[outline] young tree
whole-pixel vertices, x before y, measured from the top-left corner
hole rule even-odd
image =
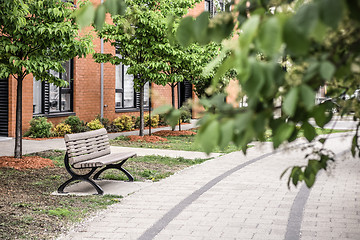
[[[230,69],[235,68],[241,89],[248,98],[248,108],[235,108],[223,102],[223,96],[217,96],[207,102],[211,107],[207,115],[202,121],[202,125],[199,131],[199,139],[207,153],[215,146],[225,147],[230,141],[240,146],[246,151],[248,143],[254,139],[264,140],[265,129],[271,129],[274,149],[283,143],[295,140],[300,127],[309,143],[314,141],[316,136],[315,127],[309,123],[309,118],[314,118],[317,126],[322,127],[332,119],[334,104],[330,101],[315,105],[315,95],[320,86],[327,85],[329,96],[337,99],[341,116],[354,111],[354,120],[358,122],[351,149],[353,155],[360,152],[358,141],[360,110],[359,101],[353,94],[360,85],[360,16],[360,1],[317,0],[269,1],[244,0],[232,7],[234,12],[221,13],[209,22],[202,14],[195,20],[184,18],[178,27],[182,37],[178,39],[185,47],[194,41],[206,43],[212,40],[220,42],[234,31],[240,34],[230,42],[220,55],[229,54],[217,70],[213,81],[214,89],[219,79]],[[308,188],[312,186],[319,170],[327,168],[327,162],[335,159],[324,150],[314,151],[318,158],[309,158],[308,166],[296,166],[292,168],[289,181],[295,185],[304,180]],[[283,98],[282,117],[275,116],[274,112],[279,107],[276,103],[279,98]],[[347,101],[343,101],[338,97],[344,94],[354,97]],[[200,36],[195,29],[206,29]],[[220,57],[213,62],[220,62]],[[321,144],[326,140],[320,139]]]
[[[59,86],[64,86],[67,82],[50,74],[48,70],[54,70],[60,72],[65,71],[61,64],[66,61],[77,56],[81,57],[86,55],[91,49],[91,41],[89,37],[79,37],[78,32],[78,28],[71,16],[74,6],[70,3],[58,0],[34,1],[30,0],[4,0],[0,2],[0,78],[8,78],[11,74],[17,81],[16,122],[16,130],[14,156],[21,159],[22,153],[22,85],[24,78],[31,73],[38,80],[47,81]]]
[[[171,67],[168,62],[169,50],[169,41],[167,37],[167,16],[172,15],[179,16],[183,16],[196,1],[192,0],[167,1],[163,0],[125,0],[128,7],[124,15],[112,15],[113,24],[105,24],[99,35],[106,42],[110,42],[115,47],[117,52],[121,57],[114,56],[110,54],[95,54],[94,56],[97,62],[109,62],[113,64],[117,64],[121,63],[129,66],[127,73],[133,75],[135,87],[140,93],[140,131],[139,135],[143,137],[144,125],[144,87],[147,82],[161,85],[165,85],[168,81],[166,73],[171,72]],[[175,78],[179,78],[174,75]]]

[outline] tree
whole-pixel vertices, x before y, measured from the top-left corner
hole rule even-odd
[[[61,64],[66,61],[77,56],[85,56],[91,48],[91,41],[89,37],[79,37],[78,32],[78,28],[71,16],[73,9],[73,5],[59,0],[34,1],[28,0],[5,0],[0,2],[0,78],[8,78],[11,74],[17,81],[16,122],[16,133],[14,155],[17,158],[21,158],[22,154],[22,82],[27,75],[31,74],[38,80],[47,81],[59,86],[64,86],[67,82],[50,74],[48,70],[54,70],[58,72],[63,72],[65,71]]]
[[[354,111],[354,120],[358,122],[351,149],[353,155],[360,152],[358,141],[360,110],[359,100],[355,97],[343,102],[339,96],[347,94],[351,97],[360,84],[360,35],[360,1],[319,0],[305,1],[300,0],[288,1],[272,1],[244,0],[232,7],[233,11],[219,14],[209,22],[202,13],[196,20],[184,18],[180,24],[178,31],[183,32],[178,39],[183,46],[187,46],[193,42],[207,43],[211,41],[220,42],[234,32],[239,35],[230,42],[226,42],[221,55],[228,55],[217,70],[212,84],[215,89],[218,81],[228,70],[234,68],[242,91],[248,98],[248,108],[235,108],[223,102],[223,95],[218,95],[206,101],[209,110],[201,122],[199,139],[207,153],[215,146],[225,147],[229,142],[233,142],[246,152],[248,144],[255,139],[264,140],[266,130],[271,128],[274,148],[278,148],[282,143],[294,141],[301,128],[308,142],[315,141],[316,134],[314,126],[309,123],[310,118],[314,118],[317,126],[322,127],[333,118],[334,101],[328,101],[315,105],[315,95],[321,85],[329,88],[328,96],[336,100],[339,106],[341,116]],[[307,166],[294,166],[291,170],[289,181],[296,185],[303,180],[309,188],[313,185],[318,171],[327,168],[328,161],[334,160],[331,154],[327,153],[324,148],[314,151],[315,157],[309,155]],[[276,103],[279,98],[283,100],[281,117],[274,116],[274,111],[280,107]],[[212,64],[221,61],[219,56]],[[205,29],[200,35],[197,29]],[[319,140],[322,144],[326,139]]]
[[[121,63],[129,66],[127,73],[133,75],[135,87],[140,93],[140,130],[139,135],[143,137],[144,125],[144,87],[147,82],[163,85],[167,84],[167,72],[171,72],[171,67],[165,55],[169,56],[169,41],[167,37],[167,15],[183,16],[189,8],[196,2],[192,0],[185,0],[170,2],[163,0],[127,0],[125,2],[128,6],[124,15],[112,15],[113,24],[105,24],[101,31],[99,31],[99,35],[106,42],[110,42],[115,47],[117,52],[122,57],[118,57],[111,54],[95,54],[94,56],[97,62],[109,62],[113,64],[117,64]]]

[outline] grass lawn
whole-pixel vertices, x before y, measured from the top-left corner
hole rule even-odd
[[[166,149],[176,150],[191,151],[203,151],[201,147],[195,141],[195,135],[186,135],[182,136],[171,136],[163,137],[167,139],[167,142],[160,142],[152,143],[141,141],[129,141],[129,137],[125,136],[120,136],[110,141],[111,145],[115,146],[130,147],[147,148]],[[236,151],[240,151],[242,149],[231,143],[228,147],[222,150],[216,147],[212,152],[217,153],[228,153]],[[327,134],[340,132],[344,132],[347,130],[334,130],[328,129],[316,128],[317,135]],[[272,141],[271,134],[271,130],[269,130],[265,133],[266,137],[266,141]],[[303,131],[298,132],[298,138],[304,137]],[[191,131],[197,132],[197,130],[193,130]]]
[[[107,206],[121,201],[122,197],[117,195],[91,196],[56,196],[50,195],[64,182],[70,177],[65,168],[63,162],[65,151],[49,150],[51,151],[38,152],[30,155],[52,159],[56,167],[48,167],[40,169],[36,169],[18,170],[10,168],[0,168],[0,239],[50,239],[59,234],[70,226],[73,222],[78,222],[87,217],[94,212],[107,207]],[[143,181],[148,180],[157,181],[167,177],[182,169],[192,165],[198,164],[206,160],[200,159],[190,160],[182,158],[176,158],[153,156],[147,156],[130,159],[124,164],[124,168],[128,170],[134,177],[136,181]],[[127,179],[122,172],[109,170],[103,173],[100,177],[107,179]]]
[[[126,136],[120,136],[110,141],[111,145],[116,146],[129,147],[148,148],[167,149],[176,150],[189,151],[193,151],[202,152],[203,150],[195,141],[195,135],[187,135],[185,136],[171,136],[163,137],[168,140],[165,142],[160,142],[152,143],[140,141],[129,141],[129,138]],[[236,151],[241,151],[241,148],[236,147],[234,144],[230,144],[228,147],[222,150],[216,147],[213,151],[215,153],[228,153]]]

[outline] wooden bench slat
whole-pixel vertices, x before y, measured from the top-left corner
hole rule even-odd
[[[126,170],[122,166],[128,158],[136,156],[136,153],[130,152],[125,153],[111,154],[109,140],[106,129],[103,128],[98,130],[74,134],[67,134],[64,138],[67,150],[64,160],[65,164],[65,167],[72,177],[64,183],[58,188],[58,193],[63,193],[66,186],[71,182],[80,180],[88,182],[97,190],[98,194],[103,194],[103,191],[99,185],[94,181],[105,171],[109,169],[116,169],[121,171],[128,177],[129,181],[133,181],[134,179],[132,175]],[[72,171],[72,167],[78,169],[85,168],[92,168],[87,174],[82,175]],[[101,168],[99,171],[95,173],[97,168]],[[94,172],[95,174],[91,180],[91,176]]]
[[[73,167],[76,168],[86,168],[99,167],[110,164],[118,162],[132,157],[136,156],[136,153],[132,152],[127,152],[125,153],[116,153],[110,154],[94,159],[86,161],[79,162],[74,164]]]
[[[87,132],[77,133],[73,134],[69,134],[65,135],[64,140],[65,138],[65,142],[79,140],[84,140],[89,139],[93,137],[104,135],[107,136],[107,132],[106,129],[102,128],[102,129],[95,130]]]
[[[85,161],[90,160],[101,157],[105,155],[111,154],[110,149],[105,149],[107,150],[99,151],[95,152],[84,155],[82,155],[74,157],[69,157],[70,163],[72,165],[76,165],[74,164],[80,163]]]

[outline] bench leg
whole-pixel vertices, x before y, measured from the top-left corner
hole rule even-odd
[[[64,190],[65,187],[72,182],[75,181],[79,180],[80,181],[85,181],[91,184],[97,191],[99,195],[102,195],[104,191],[103,191],[101,187],[92,180],[91,181],[90,176],[94,173],[97,168],[92,168],[90,172],[86,174],[82,175],[77,174],[73,171],[72,170],[70,166],[68,157],[67,153],[66,153],[64,161],[65,163],[65,167],[72,177],[72,178],[68,180],[64,183],[58,188],[58,193],[65,193]]]
[[[123,172],[128,178],[130,182],[133,182],[134,180],[133,176],[126,170],[123,167],[122,169],[122,165],[128,160],[126,159],[121,162],[117,164],[110,164],[103,168],[94,175],[93,179],[96,180],[100,175],[100,174],[106,170],[111,169],[117,169]]]

